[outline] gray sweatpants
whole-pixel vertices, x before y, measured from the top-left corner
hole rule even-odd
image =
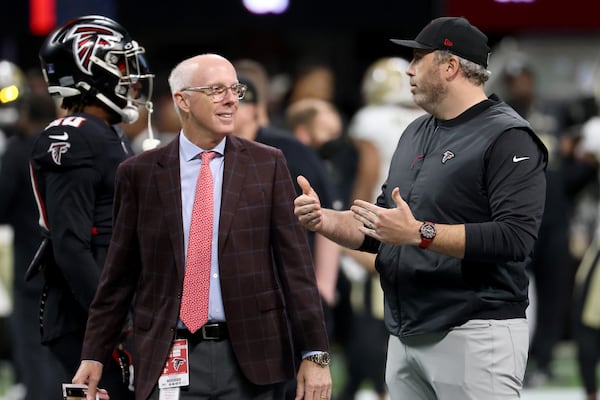
[[[497,399],[508,400],[519,399],[526,365],[529,343],[528,325],[526,319],[510,319],[508,320],[472,320],[443,334],[428,334],[405,338],[390,335],[386,371],[386,381],[391,400],[493,400]]]

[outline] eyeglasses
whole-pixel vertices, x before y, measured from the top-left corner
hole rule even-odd
[[[213,102],[220,102],[225,98],[228,88],[239,100],[243,99],[247,89],[247,85],[236,83],[228,87],[224,85],[200,86],[194,87],[190,87],[182,88],[181,91],[187,91],[200,92],[212,98]]]

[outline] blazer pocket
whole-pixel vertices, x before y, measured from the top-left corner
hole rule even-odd
[[[284,305],[282,296],[278,290],[272,290],[266,292],[260,293],[256,295],[257,308],[260,312],[264,312],[276,309],[281,309]]]

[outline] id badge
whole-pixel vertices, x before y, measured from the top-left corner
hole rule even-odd
[[[174,388],[159,389],[159,400],[179,400],[180,398],[180,388],[178,387],[172,387]]]
[[[177,388],[189,385],[188,344],[187,339],[175,339],[173,344],[162,373],[158,381],[158,386],[162,394],[162,389]]]

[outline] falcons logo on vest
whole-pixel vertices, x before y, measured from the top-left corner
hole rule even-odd
[[[102,26],[91,24],[86,25],[81,25],[76,27],[66,36],[65,40],[73,39],[73,52],[78,66],[81,70],[89,75],[92,75],[91,70],[92,65],[91,58],[96,52],[98,48],[111,49],[123,40],[123,35],[111,29]]]
[[[442,161],[441,159],[442,164],[444,164],[449,160],[455,157],[455,155],[452,151],[448,150],[443,153]]]
[[[64,142],[60,142],[56,143],[52,143],[47,151],[51,154],[52,159],[56,165],[61,165],[61,160],[62,154],[66,153],[70,147],[70,143]]]

